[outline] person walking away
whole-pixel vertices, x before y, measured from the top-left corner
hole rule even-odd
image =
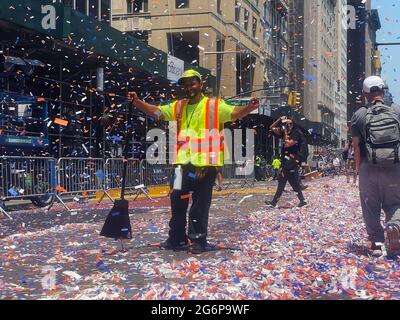
[[[255,158],[255,177],[257,181],[261,181],[262,179],[261,164],[262,160],[260,156],[258,154]]]
[[[396,105],[388,106],[384,104],[384,93],[385,83],[379,76],[373,76],[365,79],[363,86],[363,92],[368,101],[369,105],[361,108],[353,115],[351,129],[356,167],[356,173],[359,173],[359,186],[362,211],[367,233],[371,244],[371,253],[376,256],[382,255],[382,244],[385,243],[388,256],[396,256],[400,250],[400,143],[400,107]],[[385,229],[381,223],[380,218],[382,208],[386,217]]]
[[[353,183],[355,184],[357,181],[356,162],[355,164],[354,151],[353,142],[351,139],[346,147],[345,152],[347,151],[346,171],[347,183],[350,183],[350,177],[353,176]]]
[[[281,162],[279,158],[279,157],[276,156],[273,161],[272,164],[274,171],[274,175],[273,180],[278,180],[279,172],[279,171],[281,167]]]
[[[337,175],[341,174],[340,173],[340,160],[337,156],[333,159],[334,175],[334,176]]]
[[[275,135],[279,137],[284,141],[281,152],[281,161],[282,167],[280,170],[278,177],[278,187],[275,195],[272,201],[266,201],[266,204],[272,207],[276,208],[279,200],[284,190],[287,183],[288,182],[296,193],[300,202],[297,208],[303,207],[307,205],[300,186],[298,177],[299,173],[299,167],[301,163],[301,160],[299,156],[299,146],[298,144],[301,138],[301,134],[295,124],[294,120],[286,117],[281,117],[272,124],[270,128]]]
[[[194,254],[200,254],[208,249],[207,235],[209,213],[212,197],[212,192],[218,168],[222,168],[224,158],[223,137],[219,134],[223,129],[224,123],[243,118],[259,107],[259,101],[255,98],[250,99],[248,106],[244,107],[236,107],[226,104],[223,100],[216,98],[210,98],[203,95],[203,83],[201,74],[195,70],[186,70],[178,81],[179,85],[183,86],[186,98],[161,106],[155,106],[140,100],[135,92],[129,92],[129,99],[133,105],[148,115],[166,121],[177,121],[177,143],[175,147],[174,175],[173,190],[170,195],[172,216],[169,225],[169,236],[167,240],[159,245],[161,249],[179,251],[186,250]],[[186,216],[190,198],[192,198],[192,204],[189,210],[188,232],[186,235],[187,218]],[[189,240],[192,245],[188,245]]]

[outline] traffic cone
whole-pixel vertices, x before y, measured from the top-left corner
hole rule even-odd
[[[115,239],[132,239],[132,232],[129,215],[129,209],[128,200],[124,199],[117,199],[107,217],[100,234],[102,236]]]

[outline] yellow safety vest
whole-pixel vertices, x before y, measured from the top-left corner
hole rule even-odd
[[[174,117],[177,121],[177,143],[174,149],[175,164],[186,164],[190,163],[197,167],[212,166],[223,166],[224,160],[224,142],[219,130],[218,106],[219,100],[216,98],[208,98],[201,113],[201,119],[197,119],[196,124],[204,122],[204,126],[193,128],[189,128],[185,130],[186,134],[181,132],[182,124],[186,121],[190,120],[184,119],[185,109],[189,100],[178,100],[174,105]]]

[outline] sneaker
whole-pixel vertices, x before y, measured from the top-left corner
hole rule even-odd
[[[382,246],[378,245],[374,242],[371,244],[370,253],[371,255],[375,257],[381,257],[383,255]]]
[[[190,244],[192,245],[188,248],[188,253],[195,254],[199,254],[203,253],[207,251],[207,245],[203,245],[199,243],[194,242],[194,243]]]
[[[270,207],[275,208],[277,208],[278,207],[276,202],[272,201],[267,201],[269,200],[265,201],[265,204]]]
[[[308,206],[308,203],[304,201],[301,201],[297,206],[297,208],[302,208]]]
[[[165,241],[161,243],[160,242],[159,248],[163,250],[183,251],[187,250],[189,246],[187,242],[184,242],[184,241],[177,244],[173,244],[168,240]]]
[[[389,256],[394,255],[400,254],[400,227],[394,224],[389,224],[385,230],[386,234],[386,243],[387,253]]]
[[[301,190],[303,191],[307,189],[308,187],[308,185],[300,185]]]

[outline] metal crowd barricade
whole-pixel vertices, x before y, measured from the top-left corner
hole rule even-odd
[[[155,186],[166,185],[171,186],[171,181],[173,170],[173,164],[154,163],[150,163],[146,160],[141,160],[142,176],[142,183],[146,186]]]
[[[255,178],[254,162],[249,164],[249,160],[245,162],[241,163],[237,163],[236,162],[234,171],[235,170],[233,179],[238,180],[239,180],[240,187],[238,188],[243,188],[246,186],[253,188],[255,184],[256,179]],[[249,174],[249,169],[245,169],[247,168],[245,167],[249,165],[253,165],[253,169]]]
[[[87,198],[91,192],[92,193],[103,190],[104,182],[104,161],[100,158],[59,158],[57,168],[58,177],[56,191],[57,189],[56,198],[68,211],[69,209],[64,202],[61,197],[66,195],[71,196],[80,196],[83,198]]]
[[[103,194],[99,201],[100,204],[106,195],[113,203],[114,201],[113,197],[110,194],[110,190],[114,189],[118,189],[122,187],[122,179],[123,173],[124,159],[120,158],[110,158],[106,160],[104,169],[105,175],[105,182],[103,190]],[[134,201],[138,198],[140,194],[144,194],[148,199],[153,200],[150,196],[148,191],[145,186],[142,182],[142,173],[141,164],[140,160],[136,159],[128,159],[127,174],[126,179],[126,193],[135,195]]]
[[[224,166],[222,168],[223,187],[226,189],[227,189],[233,185],[233,181],[232,180],[234,176],[234,172],[235,166],[232,164],[224,164]]]
[[[4,156],[0,158],[0,190],[1,200],[4,201],[22,199],[28,199],[52,196],[55,196],[56,179],[55,158],[35,157],[14,157]],[[4,209],[0,207],[0,211],[10,219],[13,219]]]

